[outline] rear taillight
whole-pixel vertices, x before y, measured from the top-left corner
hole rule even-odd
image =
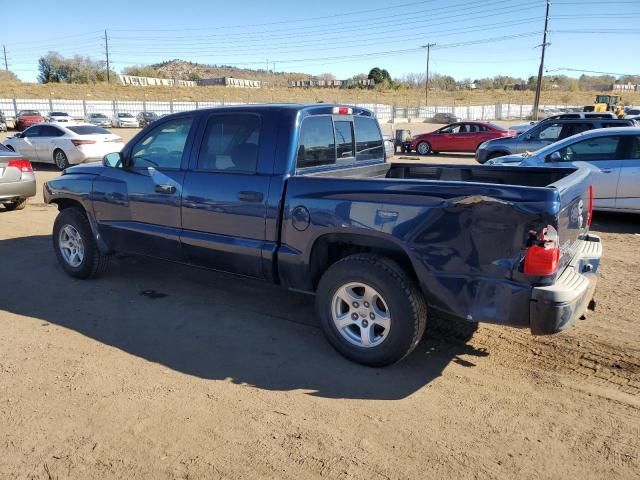
[[[593,200],[594,196],[593,187],[594,186],[590,185],[588,190],[589,194],[589,199],[588,210],[587,219],[586,223],[587,227],[590,227],[592,222],[593,214]]]
[[[7,165],[7,167],[12,167],[17,168],[22,172],[31,172],[33,171],[31,163],[28,160],[24,159],[18,159],[14,160],[10,160]]]
[[[78,146],[88,144],[94,144],[97,142],[94,140],[82,140],[72,139],[71,142],[76,146]]]
[[[528,247],[525,253],[524,262],[524,274],[534,276],[547,276],[556,273],[558,269],[560,256],[559,240],[557,231],[553,226],[549,225],[543,231],[536,240],[534,244]]]

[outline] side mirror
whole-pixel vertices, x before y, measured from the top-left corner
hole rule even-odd
[[[558,151],[554,151],[556,152],[552,152],[547,158],[547,161],[552,162],[557,162],[562,160],[562,158],[559,152]]]
[[[531,134],[529,134],[525,136],[524,139],[526,141],[531,141],[532,139],[533,138]]]
[[[15,138],[23,138],[24,135],[21,133],[17,133],[13,136],[15,136]]]
[[[119,152],[114,152],[108,154],[104,156],[102,162],[104,167],[117,168],[122,168],[124,165],[121,153]]]

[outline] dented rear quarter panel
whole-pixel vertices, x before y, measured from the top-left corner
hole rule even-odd
[[[293,176],[288,180],[283,212],[281,247],[278,256],[279,274],[284,284],[295,289],[311,290],[309,270],[314,245],[322,236],[334,233],[360,234],[393,242],[408,255],[430,307],[468,320],[528,327],[530,292],[535,279],[523,276],[520,269],[530,230],[538,230],[549,224],[555,225],[561,202],[559,189],[462,182],[397,179],[361,179]],[[298,206],[309,210],[310,226],[301,232],[292,226],[292,211]],[[574,182],[570,179],[566,183],[569,191]]]

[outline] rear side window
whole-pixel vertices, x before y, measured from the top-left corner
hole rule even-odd
[[[595,126],[592,123],[586,122],[584,123],[569,123],[565,125],[564,130],[562,134],[562,138],[564,138],[586,131],[591,129]]]
[[[45,137],[59,137],[64,135],[65,133],[61,130],[55,127],[49,126],[42,126],[41,128],[40,135],[38,136]]]
[[[336,152],[333,125],[331,117],[326,115],[320,116],[311,116],[304,119],[300,129],[297,157],[297,168],[304,168],[331,164],[335,164],[336,160]]]
[[[355,157],[354,146],[354,139],[353,135],[352,122],[348,121],[335,121],[335,130],[336,146],[338,159],[346,159]]]
[[[631,137],[631,146],[630,153],[628,157],[630,159],[640,159],[640,136],[633,136],[635,137]]]
[[[209,118],[200,149],[198,160],[198,169],[224,171],[240,173],[255,173],[257,168],[261,122],[260,116],[248,114],[226,114],[224,115],[214,115]]]
[[[631,123],[623,122],[602,122],[601,127],[602,128],[611,128],[629,126],[630,124]]]
[[[354,120],[356,143],[356,160],[359,161],[367,160],[384,159],[384,149],[383,142],[378,125],[377,120],[370,117],[360,117],[356,116]]]

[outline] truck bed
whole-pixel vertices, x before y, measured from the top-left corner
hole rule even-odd
[[[376,163],[367,165],[345,168],[336,168],[308,173],[298,173],[302,176],[337,178],[385,178],[423,180],[435,180],[457,182],[466,182],[535,187],[546,187],[566,177],[576,170],[571,168],[546,168],[528,167],[469,165],[459,166],[453,165],[398,163]]]

